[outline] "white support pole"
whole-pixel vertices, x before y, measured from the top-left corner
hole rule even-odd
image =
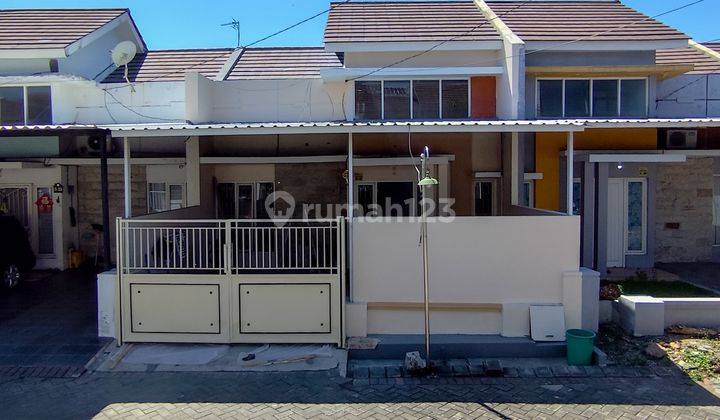
[[[574,132],[567,132],[567,142],[566,165],[567,165],[566,172],[567,178],[566,185],[567,211],[568,215],[573,215],[573,205],[574,199],[573,195],[574,173]]]
[[[353,280],[354,282],[353,261],[353,228],[354,206],[354,165],[353,161],[354,157],[353,146],[353,134],[351,131],[348,135],[348,158],[347,162],[348,168],[348,173],[347,194],[348,200],[347,213],[348,219],[346,236],[347,238],[347,243],[348,285],[349,301],[353,301],[354,294]]]
[[[186,183],[187,187],[186,200],[188,207],[195,206],[199,206],[201,202],[200,171],[200,155],[199,136],[191,136],[185,141],[186,161],[185,169],[186,175]]]
[[[130,151],[129,140],[126,136],[123,139],[123,160],[124,182],[124,218],[132,218],[131,195],[131,180]]]

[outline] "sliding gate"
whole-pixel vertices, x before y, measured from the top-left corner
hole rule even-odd
[[[315,220],[159,220],[117,219],[117,238],[119,290],[117,302],[120,312],[121,341],[130,342],[253,343],[333,343],[344,345],[344,219]]]

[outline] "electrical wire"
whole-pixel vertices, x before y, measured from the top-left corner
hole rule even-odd
[[[704,2],[707,0],[696,0],[691,2],[660,13],[603,31],[536,50],[526,51],[520,54],[512,54],[497,59],[466,63],[466,65],[471,64],[496,63],[513,58],[526,56],[540,52],[552,50],[586,40],[591,39],[622,29],[667,15]],[[476,31],[494,20],[502,18],[531,2],[533,0],[526,0],[515,7],[491,19],[487,19],[464,33],[439,42],[427,49],[371,71],[365,74],[347,79],[346,83],[364,78],[429,53],[446,44]],[[287,31],[331,11],[337,7],[351,2],[353,0],[345,0],[344,2],[332,4],[331,7],[319,13],[252,43],[247,46],[251,46]],[[118,101],[120,105],[144,118],[153,118],[136,112]],[[204,64],[212,60],[210,59],[193,65],[195,67]],[[168,75],[164,75],[148,80],[149,82]],[[268,91],[279,90],[280,87],[266,90]],[[453,68],[448,66],[436,68]],[[252,91],[266,91],[262,89]],[[304,80],[296,84],[305,82]],[[284,88],[293,87],[291,85]]]

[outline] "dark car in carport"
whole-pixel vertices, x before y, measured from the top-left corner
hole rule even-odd
[[[36,260],[29,241],[27,232],[22,225],[15,217],[7,215],[0,215],[0,283],[3,287],[10,288],[17,286],[22,278],[22,274],[30,270],[34,267]]]

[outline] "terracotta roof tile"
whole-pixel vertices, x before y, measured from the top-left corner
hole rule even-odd
[[[331,3],[334,8],[330,11],[325,32],[325,43],[366,42],[393,42],[444,41],[448,40],[461,41],[493,41],[500,40],[499,34],[483,15],[473,1],[439,1],[437,2],[381,2]]]
[[[516,35],[525,41],[569,41],[607,31],[611,31],[588,39],[594,41],[631,41],[680,40],[689,39],[686,35],[623,4],[619,2],[609,1],[534,1],[523,4],[519,1],[488,1],[487,3],[491,8]]]
[[[129,11],[125,9],[24,9],[22,10],[0,10],[0,49],[14,49],[63,48],[93,32],[114,19]]]
[[[227,78],[229,80],[252,79],[280,79],[303,78],[315,78],[320,77],[320,68],[342,67],[341,59],[334,53],[328,53],[321,47],[279,48],[250,48],[243,51]]]
[[[184,80],[185,72],[192,70],[197,71],[209,78],[215,77],[234,50],[230,48],[223,49],[200,49],[178,50],[166,50],[150,51],[146,53],[137,55],[128,65],[128,74],[130,82],[167,81],[177,81]],[[102,83],[121,83],[125,82],[123,67],[117,69],[106,78]]]
[[[671,65],[694,65],[695,69],[687,74],[697,74],[720,73],[720,60],[712,57],[693,47],[689,47],[681,49],[662,50],[656,51],[656,64]],[[705,43],[704,46],[720,53],[720,43]]]

